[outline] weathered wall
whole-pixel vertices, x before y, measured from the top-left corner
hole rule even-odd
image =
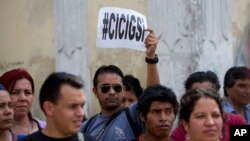
[[[250,67],[250,13],[250,2],[248,1],[242,0],[236,1],[238,0],[233,0],[232,3],[233,7],[232,8],[232,35],[234,38],[234,45],[233,52],[234,64],[239,65],[245,65],[249,67]]]
[[[227,69],[232,66],[233,62],[232,53],[231,19],[231,0],[188,0],[184,2],[182,0],[168,1],[154,0],[156,1],[150,5],[151,1],[148,1],[149,21],[157,32],[159,39],[159,48],[158,50],[161,60],[159,68],[161,82],[166,85],[174,89],[179,98],[183,94],[184,90],[183,83],[190,73],[197,71],[205,71],[210,70],[215,72],[219,77],[222,82],[223,76]]]
[[[53,1],[49,0],[44,0],[40,1],[34,0],[1,0],[0,3],[0,63],[0,75],[4,72],[13,68],[20,67],[27,68],[34,78],[35,82],[35,98],[32,112],[36,115],[41,116],[43,115],[40,110],[37,98],[41,84],[50,72],[54,71],[55,65],[55,61],[54,34],[54,22]]]

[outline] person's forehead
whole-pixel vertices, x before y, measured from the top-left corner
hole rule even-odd
[[[239,83],[250,83],[250,79],[246,78],[244,79],[238,79],[234,82]]]
[[[129,90],[128,92],[126,89],[125,94],[124,96],[129,97],[135,97],[136,99],[136,93],[135,95],[134,91]]]
[[[16,81],[13,89],[18,88],[22,86],[26,87],[31,88],[31,82],[26,78],[23,78],[19,79]]]
[[[197,100],[194,104],[194,106],[193,113],[194,111],[198,112],[196,111],[201,111],[205,109],[207,110],[211,110],[211,109],[215,110],[219,110],[219,106],[215,99],[213,99],[209,97],[201,97],[201,98]],[[208,105],[210,106],[207,106]]]
[[[71,96],[82,94],[80,95],[83,95],[84,98],[85,96],[83,88],[77,88],[72,86],[68,84],[63,84],[60,89],[60,97],[62,97],[75,98]]]
[[[150,109],[163,107],[166,108],[172,108],[173,106],[170,101],[153,101],[150,105]]]
[[[9,95],[9,93],[5,90],[0,90],[0,96],[3,95]]]
[[[3,90],[1,90],[0,93],[0,102],[8,100],[10,100],[10,95],[8,94],[9,93]]]
[[[115,83],[119,82],[122,83],[122,79],[121,76],[117,75],[119,74],[108,72],[104,73],[103,73],[99,75],[97,81],[98,79],[98,83],[108,83],[117,82]]]
[[[213,88],[213,84],[209,81],[205,81],[201,82],[196,82],[192,84],[191,89],[205,88],[213,89],[211,88]]]

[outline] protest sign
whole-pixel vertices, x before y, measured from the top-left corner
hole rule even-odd
[[[97,29],[97,32],[96,47],[103,48],[129,48],[143,51],[147,50],[145,48],[144,41],[146,37],[149,34],[144,30],[147,28],[147,24],[146,17],[142,14],[133,10],[120,8],[112,7],[105,7],[100,9],[99,14]]]

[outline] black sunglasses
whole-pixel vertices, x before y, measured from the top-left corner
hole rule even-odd
[[[101,91],[102,93],[106,93],[110,91],[111,85],[102,85],[101,87]],[[120,93],[122,90],[122,86],[117,84],[118,85],[113,85],[112,88],[116,91],[114,92]]]

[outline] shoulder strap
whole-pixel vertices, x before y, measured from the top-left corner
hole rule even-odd
[[[137,127],[133,121],[129,112],[129,110],[127,107],[125,110],[126,116],[133,131],[135,137],[138,137],[139,135],[139,131],[138,133]]]
[[[12,141],[16,141],[18,139],[16,139],[14,134],[11,129],[9,129],[10,135],[11,133]]]
[[[85,126],[82,130],[83,133],[86,133],[88,128],[90,125],[90,124],[93,120],[93,119],[97,117],[97,113],[96,115],[90,118],[87,122]]]
[[[129,112],[129,110],[127,107],[125,110],[126,116],[133,131],[135,137],[139,137],[139,133],[137,129],[137,127],[133,121]],[[106,123],[99,133],[98,132],[97,140],[99,140],[99,139],[102,135],[107,127],[113,119],[117,117],[123,110],[119,110],[121,111],[117,112],[111,116],[111,117]],[[90,125],[90,124],[93,120],[93,119],[97,117],[97,113],[96,115],[90,118],[87,122],[85,126],[82,130],[83,133],[86,133],[88,128]]]
[[[38,130],[42,130],[42,128],[38,121],[34,119],[31,120],[33,121],[37,124],[38,128]]]
[[[96,138],[98,140],[99,140],[105,131],[106,129],[113,119],[115,119],[119,114],[120,116],[120,113],[124,110],[119,110],[119,111],[113,114],[110,118],[105,124],[97,135]]]

